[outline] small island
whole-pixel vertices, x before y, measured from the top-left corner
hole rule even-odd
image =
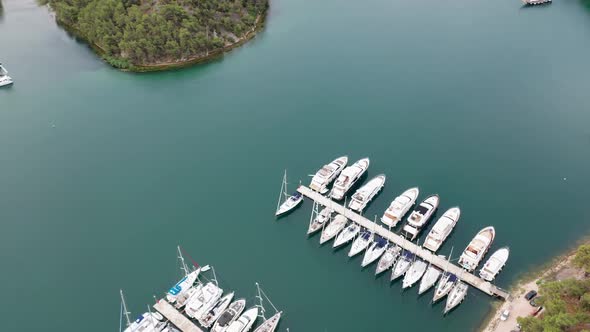
[[[268,7],[268,0],[47,0],[48,4],[55,12],[57,22],[72,33],[88,42],[106,62],[119,69],[139,72],[163,70],[181,67],[205,61],[220,55],[252,38],[263,26]]]

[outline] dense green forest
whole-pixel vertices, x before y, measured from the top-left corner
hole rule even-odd
[[[268,6],[268,0],[47,0],[55,12],[57,20],[99,49],[106,60],[113,65],[120,68],[187,61],[196,57],[205,56],[212,52],[240,41],[244,36],[255,29],[258,17],[262,20]]]
[[[531,317],[517,318],[522,327],[522,331],[531,332],[586,331],[590,331],[590,278],[586,278],[582,280],[570,279],[559,281],[551,281],[540,284],[539,299],[536,301],[545,308],[540,318]],[[590,245],[584,245],[579,248],[573,261],[574,265],[585,270],[587,276],[590,272]]]

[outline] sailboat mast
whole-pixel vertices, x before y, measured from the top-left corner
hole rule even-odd
[[[287,189],[286,187],[287,171],[285,168],[285,170],[282,183],[280,192],[277,205],[276,211],[280,211],[279,210],[281,204],[281,201],[283,196],[286,196]]]
[[[257,281],[256,283],[257,291],[258,295],[256,296],[260,303],[259,305],[260,309],[260,315],[265,321],[266,319],[265,315],[265,310],[263,305],[263,301],[260,287]]]
[[[452,253],[454,247],[454,245],[451,249],[448,260],[447,261],[445,268],[445,271],[446,273],[448,269],[448,265],[451,259]]]
[[[128,328],[131,324],[131,322],[129,316],[130,312],[128,312],[128,311],[123,293],[122,289],[121,291],[120,289],[121,302],[123,309],[123,314],[125,315]]]
[[[189,274],[189,270],[187,265],[186,264],[183,256],[181,250],[180,246],[178,244],[177,248],[178,252],[178,257],[181,263],[181,268],[185,273],[185,275],[187,275]]]
[[[218,286],[218,282],[216,276],[215,270],[213,266],[211,266],[211,268],[213,276],[213,281],[215,282],[216,286]]]

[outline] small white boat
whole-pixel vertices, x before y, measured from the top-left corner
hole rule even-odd
[[[492,254],[490,258],[486,262],[481,270],[479,274],[482,279],[489,281],[493,281],[498,273],[502,270],[508,259],[509,255],[509,247],[503,247]]]
[[[313,177],[311,181],[310,188],[315,191],[324,194],[328,192],[327,186],[340,174],[348,162],[348,156],[343,156],[336,159],[330,163],[322,167]]]
[[[285,169],[281,191],[277,205],[276,213],[275,214],[277,217],[288,212],[292,210],[296,207],[303,201],[303,197],[301,193],[296,192],[291,195],[287,194],[287,173]],[[285,200],[281,203],[282,198]]]
[[[449,293],[445,307],[444,314],[446,314],[461,303],[464,299],[467,293],[468,289],[468,285],[460,281],[458,281],[453,288]]]
[[[254,332],[274,332],[280,320],[282,312],[279,312],[274,315],[268,319],[263,322],[259,327],[254,330]]]
[[[457,207],[453,207],[445,212],[437,221],[431,230],[428,234],[424,242],[423,247],[435,253],[446,239],[449,235],[455,226],[460,217],[460,209]]]
[[[348,219],[342,215],[337,214],[335,218],[326,226],[322,232],[320,240],[320,245],[334,238],[346,225]]]
[[[386,225],[390,227],[395,227],[397,224],[415,203],[417,198],[419,194],[419,188],[415,187],[407,190],[393,200],[384,214],[381,218],[381,221]]]
[[[390,268],[394,265],[396,260],[400,255],[401,251],[401,247],[400,247],[396,245],[394,246],[390,246],[381,257],[378,262],[376,270],[375,275],[377,275],[385,271]]]
[[[310,224],[308,230],[307,234],[310,235],[318,231],[319,230],[332,218],[333,212],[330,208],[326,207],[320,211],[313,220]]]
[[[453,274],[448,272],[444,272],[436,287],[433,298],[432,302],[434,303],[448,294],[458,280],[458,278]]]
[[[163,322],[163,318],[161,314],[157,312],[146,312],[140,316],[123,331],[126,332],[134,332],[139,331],[154,332],[158,332],[162,331],[167,326],[166,322]]]
[[[388,241],[384,238],[378,236],[369,246],[365,252],[361,265],[363,267],[365,267],[373,262],[379,258],[387,249],[389,245]]]
[[[391,274],[390,281],[392,281],[400,277],[406,273],[415,259],[415,255],[413,253],[406,251],[404,251],[401,255],[400,259],[397,262],[393,268]]]
[[[192,296],[198,292],[200,292],[203,286],[200,282],[199,284],[190,288],[185,292],[184,292],[176,298],[176,301],[174,302],[174,306],[176,309],[180,309],[186,305],[186,304]]]
[[[255,322],[257,318],[259,309],[255,307],[249,309],[245,312],[236,320],[232,322],[229,326],[226,331],[229,332],[245,332],[249,331]]]
[[[8,71],[3,67],[1,63],[0,64],[0,87],[8,85],[13,84],[13,81],[11,77],[9,76],[8,75]]]
[[[353,241],[352,245],[348,254],[348,257],[352,257],[358,254],[367,248],[369,244],[373,241],[374,235],[373,233],[365,230],[365,231],[360,232],[359,236]]]
[[[402,288],[408,288],[413,286],[424,274],[428,266],[428,264],[422,260],[416,259],[411,265],[408,270],[405,274],[402,284]]]
[[[209,282],[201,288],[201,291],[194,294],[188,301],[186,305],[184,310],[187,315],[192,318],[196,318],[202,315],[201,309],[209,307],[219,300],[223,292],[224,291],[215,284],[216,283]]]
[[[480,262],[486,253],[489,249],[494,239],[495,235],[495,230],[493,226],[488,226],[480,231],[471,241],[460,257],[458,263],[461,266],[470,272],[474,270]]]
[[[440,199],[438,195],[432,195],[428,197],[421,203],[418,206],[411,214],[408,218],[406,224],[403,228],[403,233],[411,240],[415,239],[423,228],[427,223],[429,219],[438,207]]]
[[[245,307],[246,303],[245,299],[239,299],[230,304],[230,305],[221,315],[216,321],[214,325],[211,330],[211,332],[224,332],[229,326],[233,322],[238,318],[243,311]]]
[[[427,291],[435,285],[437,281],[441,274],[441,271],[431,264],[427,269],[422,278],[420,282],[418,294],[420,295]]]
[[[337,236],[333,244],[333,248],[337,248],[347,243],[353,239],[360,231],[360,227],[359,225],[355,223],[351,223],[351,224],[342,230]]]
[[[208,328],[212,325],[227,308],[230,304],[233,298],[234,294],[235,293],[231,292],[223,297],[214,304],[216,305],[213,306],[201,316],[198,320],[201,325]]]
[[[369,158],[365,158],[356,162],[352,165],[344,169],[337,179],[334,185],[330,194],[330,197],[336,200],[340,200],[344,198],[345,195],[348,191],[368,169],[370,162]]]
[[[348,207],[352,210],[359,212],[361,212],[366,206],[374,197],[384,186],[386,178],[385,174],[382,174],[375,177],[365,184],[365,185],[358,189],[352,197]]]
[[[167,301],[172,304],[175,303],[178,298],[183,296],[194,284],[200,272],[200,267],[196,270],[191,272],[186,275],[170,289],[166,295]]]

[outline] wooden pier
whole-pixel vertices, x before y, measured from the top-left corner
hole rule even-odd
[[[165,300],[163,298],[154,305],[154,308],[179,329],[183,332],[203,332],[202,330],[181,313]]]
[[[328,207],[337,213],[344,215],[347,218],[365,228],[373,231],[378,235],[396,244],[405,250],[409,251],[442,270],[446,270],[456,275],[463,281],[489,295],[501,298],[505,300],[509,298],[510,294],[504,290],[482,279],[454,264],[448,263],[446,259],[440,257],[397,234],[396,234],[347,208],[316,192],[304,186],[299,186],[297,191],[310,199],[315,201],[321,205]]]

